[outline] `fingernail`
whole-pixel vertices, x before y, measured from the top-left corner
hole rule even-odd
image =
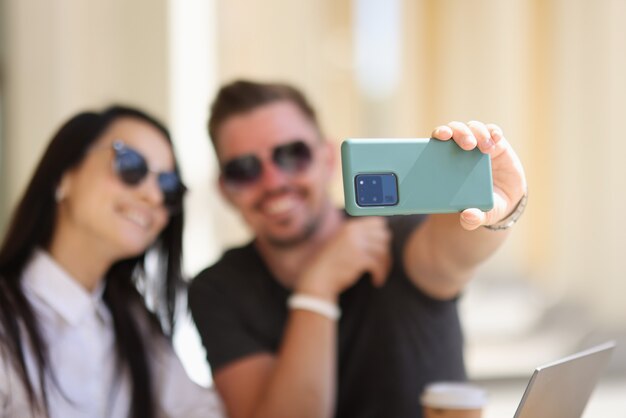
[[[491,138],[488,138],[485,143],[485,149],[487,150],[492,148],[495,144]]]
[[[466,212],[462,214],[463,218],[467,223],[474,224],[478,223],[480,221],[478,217],[475,213],[471,212]]]

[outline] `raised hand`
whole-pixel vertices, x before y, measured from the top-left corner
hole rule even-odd
[[[476,121],[465,123],[454,121],[438,127],[432,132],[432,137],[444,141],[452,139],[463,149],[468,151],[477,147],[481,152],[491,155],[494,198],[494,208],[487,213],[475,208],[468,208],[461,213],[460,220],[462,227],[468,230],[473,230],[483,225],[493,225],[510,214],[526,192],[527,188],[526,179],[522,165],[517,155],[504,136],[500,127],[494,124],[486,124]]]

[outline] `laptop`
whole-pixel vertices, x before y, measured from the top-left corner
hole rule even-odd
[[[607,342],[556,361],[536,368],[527,386],[514,418],[577,418],[581,417],[588,401],[601,373],[606,366],[616,345],[614,342]]]

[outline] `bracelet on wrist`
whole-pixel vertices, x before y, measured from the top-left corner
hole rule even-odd
[[[509,229],[511,227],[517,222],[522,215],[527,204],[528,196],[528,192],[525,192],[524,194],[511,213],[503,219],[492,225],[484,225],[484,227],[490,230],[496,231]]]
[[[290,296],[287,301],[287,306],[291,309],[299,309],[309,311],[325,317],[334,321],[338,320],[340,318],[341,312],[340,308],[335,304],[324,299],[306,294],[297,294],[297,293]]]

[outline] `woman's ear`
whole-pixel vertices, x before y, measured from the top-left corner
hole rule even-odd
[[[65,173],[61,178],[54,192],[54,197],[56,202],[59,203],[65,199],[68,194],[71,182],[69,173]]]

